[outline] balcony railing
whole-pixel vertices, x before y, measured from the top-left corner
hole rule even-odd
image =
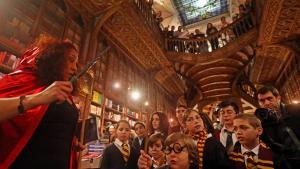
[[[239,18],[227,26],[223,28],[214,34],[206,37],[189,39],[177,38],[166,38],[161,28],[161,23],[156,19],[155,12],[152,8],[152,3],[146,0],[134,0],[135,5],[145,24],[152,32],[154,39],[158,44],[160,46],[169,52],[177,52],[188,53],[199,54],[207,52],[211,52],[219,48],[221,48],[236,40],[239,37],[243,35],[248,32],[255,27],[255,16],[253,12],[249,12],[249,13]]]
[[[164,40],[163,35],[161,28],[161,23],[158,21],[157,20],[155,13],[156,12],[152,9],[152,5],[151,0],[150,1],[150,2],[146,0],[134,0],[134,4],[135,3],[140,15],[143,17],[144,22],[152,32],[153,34],[154,39],[163,49],[164,44]]]
[[[214,34],[206,37],[196,38],[191,39],[175,38],[166,38],[165,43],[165,47],[167,51],[172,52],[178,52],[191,53],[198,54],[206,52],[212,52],[212,51],[225,46],[239,37],[243,35],[252,29],[255,25],[253,13],[249,12],[246,16],[241,17],[232,23],[225,27],[220,30]]]

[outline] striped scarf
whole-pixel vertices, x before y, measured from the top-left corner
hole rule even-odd
[[[260,143],[257,162],[254,162],[252,161],[251,167],[254,167],[258,169],[273,169],[274,167],[272,152],[270,148],[266,147],[266,145],[262,143]],[[245,163],[245,159],[244,156],[241,152],[241,146],[239,142],[238,141],[234,147],[234,149],[231,153],[230,151],[229,157],[230,161],[234,167],[235,168],[247,168],[245,164],[247,161]],[[250,164],[248,163],[247,163],[248,165]],[[247,167],[250,168],[250,166]]]
[[[193,136],[193,139],[197,141],[198,156],[199,160],[199,169],[202,169],[203,167],[203,153],[205,142],[207,138],[207,133],[204,131],[202,131],[197,134]]]

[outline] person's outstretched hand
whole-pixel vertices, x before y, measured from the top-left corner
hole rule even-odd
[[[66,101],[70,102],[69,97],[69,96],[73,90],[73,88],[71,82],[67,81],[57,81],[51,84],[51,85],[41,92],[36,95],[33,99],[33,103],[37,104],[35,105],[49,104],[56,101],[59,103]]]
[[[138,168],[141,169],[150,169],[151,167],[151,162],[152,164],[151,159],[151,157],[142,150],[141,149],[140,154],[138,161]]]

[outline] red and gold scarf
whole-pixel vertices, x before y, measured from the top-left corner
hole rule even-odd
[[[199,169],[202,169],[203,167],[203,153],[205,142],[207,138],[207,133],[204,131],[200,131],[199,133],[193,136],[193,139],[197,141],[198,156],[199,160]]]

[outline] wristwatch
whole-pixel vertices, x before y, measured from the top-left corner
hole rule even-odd
[[[18,107],[17,106],[19,114],[23,114],[25,112],[25,108],[24,107],[23,102],[25,98],[25,96],[20,96],[20,99]]]

